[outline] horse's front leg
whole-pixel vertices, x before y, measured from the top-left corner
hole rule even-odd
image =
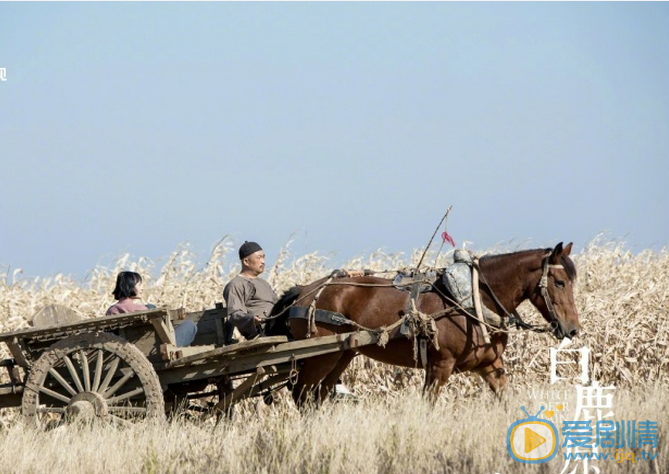
[[[429,361],[426,368],[425,381],[423,388],[423,396],[427,398],[432,404],[436,403],[441,388],[446,384],[452,373],[455,365],[455,359],[439,359],[435,361]]]
[[[319,394],[321,403],[327,399],[331,394],[341,375],[345,370],[357,354],[355,351],[349,350],[342,353],[341,357],[332,369],[323,380],[320,385],[320,390]]]
[[[297,381],[292,388],[292,392],[293,398],[298,408],[303,409],[317,408],[330,392],[336,382],[337,378],[346,367],[355,354],[352,350],[342,353],[336,353],[323,355],[307,359],[304,361],[297,377]],[[331,373],[339,367],[338,363],[341,359],[345,359],[343,366],[336,374],[336,376],[328,378]],[[326,381],[325,385],[322,384]]]
[[[492,363],[476,369],[476,371],[487,383],[498,398],[501,398],[507,386],[507,379],[502,358],[501,356],[495,359]]]

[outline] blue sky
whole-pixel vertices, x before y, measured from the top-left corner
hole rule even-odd
[[[0,64],[8,79],[0,84],[0,268],[22,268],[27,276],[46,276],[61,273],[77,276],[126,252],[160,260],[186,241],[204,258],[218,239],[230,233],[237,241],[258,240],[272,259],[294,232],[296,255],[316,251],[332,255],[335,263],[379,249],[402,253],[424,246],[448,206],[453,205],[448,229],[458,243],[468,239],[479,250],[510,242],[536,248],[574,240],[578,252],[601,232],[627,242],[632,251],[669,246],[668,196],[669,106],[669,4],[658,3],[0,3]]]

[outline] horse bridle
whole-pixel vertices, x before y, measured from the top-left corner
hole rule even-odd
[[[550,254],[545,257],[543,268],[543,272],[538,285],[541,294],[545,302],[550,318],[549,322],[550,326],[547,328],[543,326],[535,325],[525,322],[516,310],[509,312],[497,297],[492,288],[485,278],[485,276],[481,270],[478,258],[474,259],[473,264],[477,266],[480,275],[484,283],[488,286],[491,295],[495,302],[503,311],[509,319],[509,324],[514,324],[517,328],[529,330],[536,332],[551,332],[559,327],[559,320],[553,304],[548,293],[548,272],[550,268],[563,269],[563,265],[559,264],[549,264]]]
[[[559,325],[559,321],[553,302],[552,302],[548,293],[548,272],[549,268],[564,269],[563,264],[549,264],[549,256],[547,256],[545,260],[542,276],[539,283],[540,292],[544,300],[551,319],[550,324],[556,329]]]

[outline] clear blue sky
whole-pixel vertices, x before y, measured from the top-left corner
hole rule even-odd
[[[448,228],[456,241],[469,240],[480,250],[502,243],[530,241],[530,248],[574,240],[577,252],[603,230],[637,250],[669,246],[669,221],[665,211],[669,198],[669,3],[5,3],[0,4],[0,64],[8,79],[0,85],[0,267],[23,268],[27,276],[49,276],[60,272],[82,277],[86,271],[123,253],[160,259],[186,241],[205,258],[212,244],[226,234],[263,244],[271,261],[293,232],[297,232],[293,251],[333,253],[335,262],[381,249],[404,253],[425,245],[447,206],[454,205]]]

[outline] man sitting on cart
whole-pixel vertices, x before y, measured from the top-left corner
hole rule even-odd
[[[263,326],[274,305],[279,298],[266,280],[259,278],[265,269],[265,254],[259,243],[246,241],[239,249],[239,256],[242,267],[240,274],[234,277],[224,288],[224,298],[226,302],[228,319],[246,339],[252,339],[261,335]],[[339,380],[333,394],[333,399],[348,400],[357,400],[356,396],[349,391]]]
[[[255,242],[246,241],[239,249],[239,256],[242,267],[240,274],[234,277],[226,286],[223,294],[226,302],[229,321],[233,324],[246,339],[252,339],[260,335],[262,327],[278,298],[276,294],[267,281],[258,276],[265,271],[265,255],[260,245]]]

